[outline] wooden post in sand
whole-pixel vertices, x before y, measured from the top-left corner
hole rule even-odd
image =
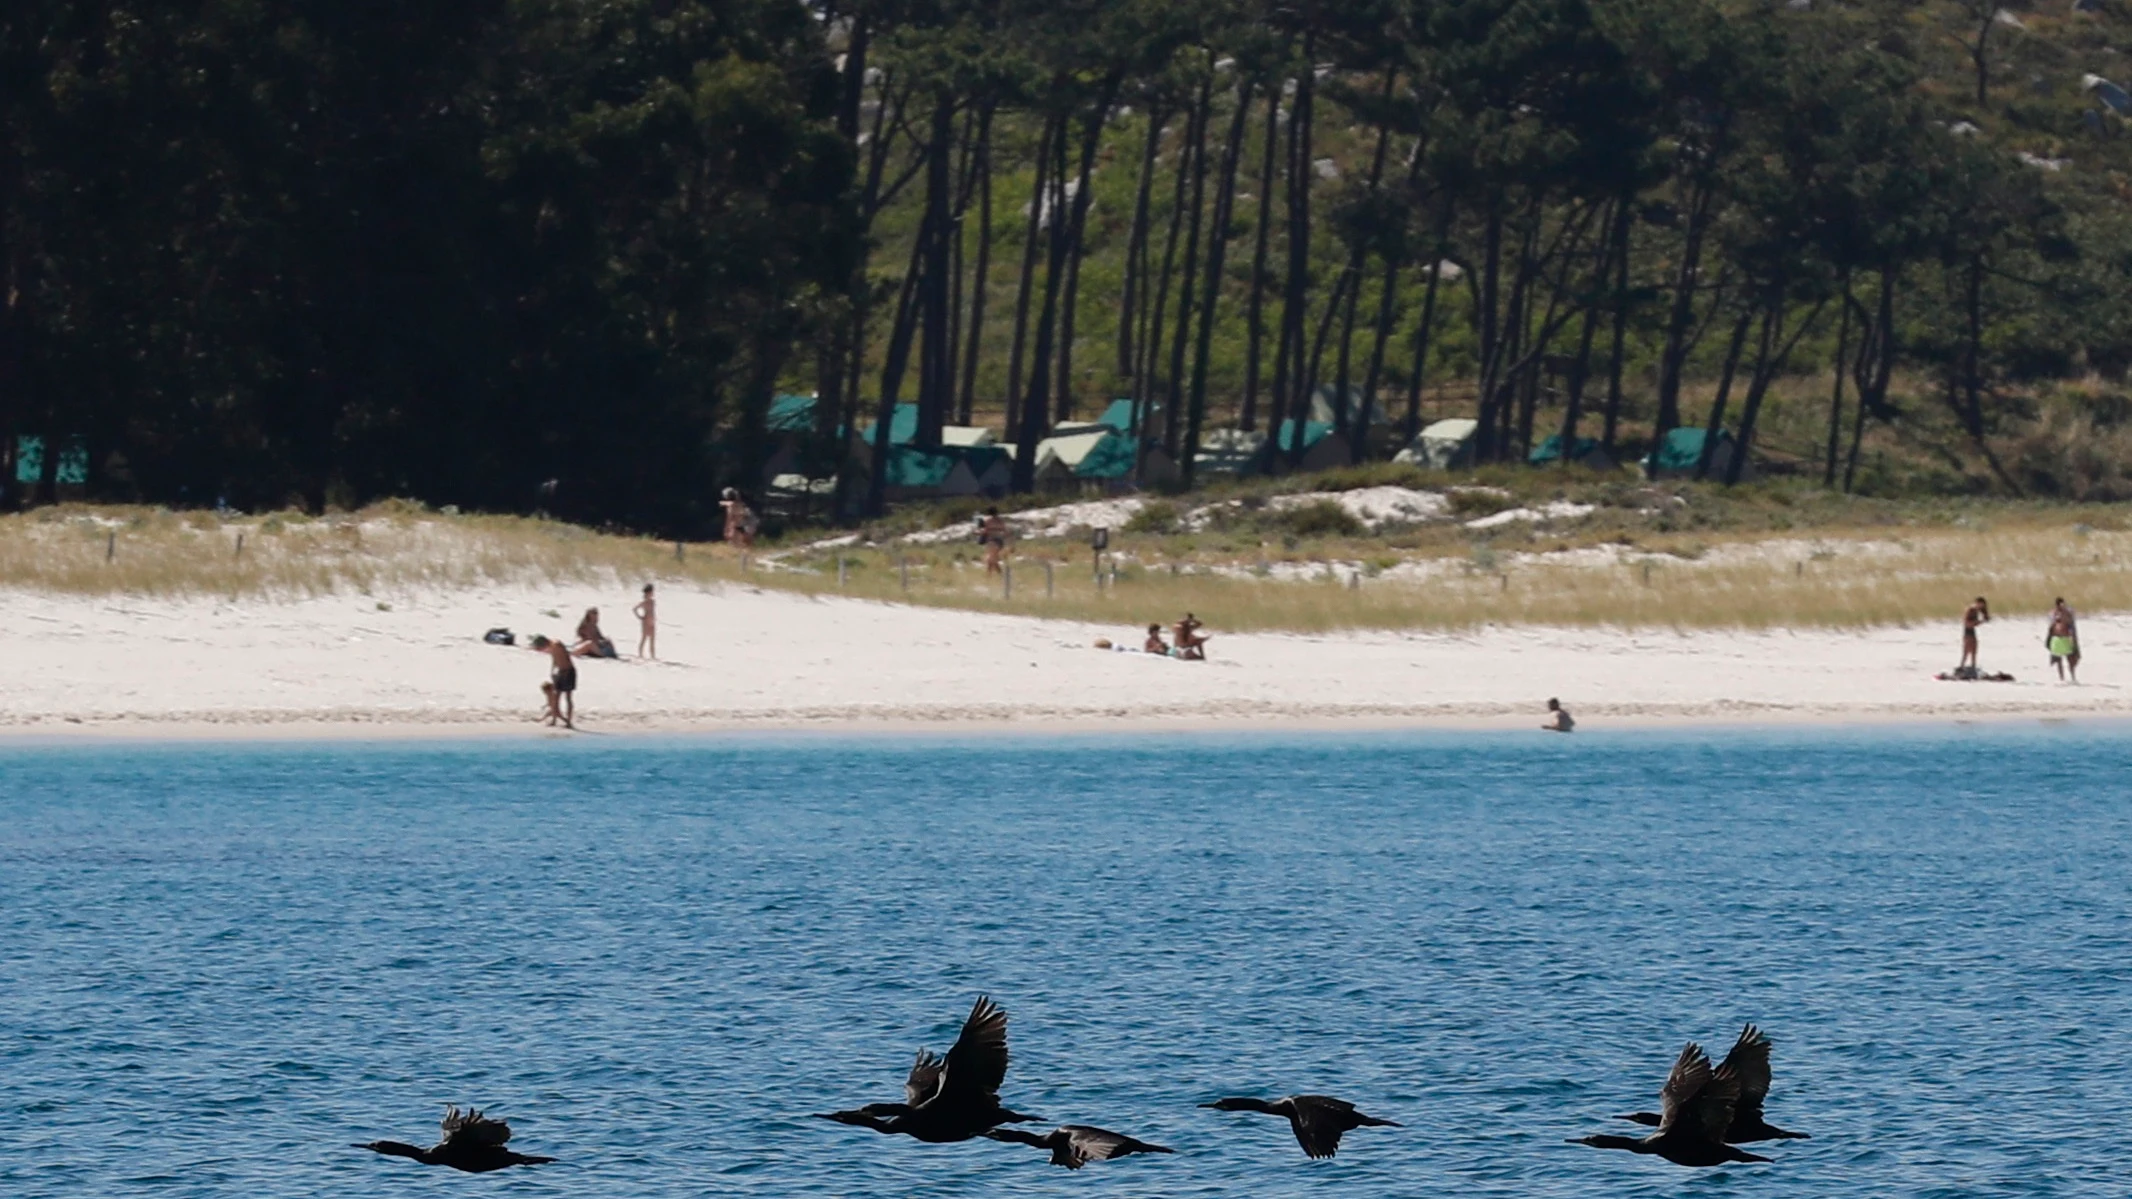
[[[847,583],[847,559],[839,555],[837,562],[837,581],[840,589],[845,588]]]
[[[1046,579],[1046,593],[1047,599],[1054,596],[1053,564],[1047,559],[1044,563]]]
[[[234,557],[241,559],[244,545],[244,533],[240,531],[237,536],[235,546]]]
[[[1012,566],[1010,564],[1003,567],[1003,599],[1011,601],[1012,593]]]
[[[907,593],[908,589],[908,565],[907,558],[898,556],[898,565],[901,590]]]
[[[675,543],[675,554],[677,563],[685,561],[685,547],[682,541],[677,539]]]
[[[107,563],[111,562],[115,560],[115,531],[107,533],[107,555],[106,559]]]

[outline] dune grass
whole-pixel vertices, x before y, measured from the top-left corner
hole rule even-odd
[[[1346,535],[1297,544],[1123,533],[1099,585],[1087,547],[1056,542],[1020,543],[1013,554],[1012,592],[985,572],[974,544],[796,549],[747,563],[725,545],[681,545],[526,518],[435,514],[411,504],[386,504],[345,516],[177,514],[146,508],[54,507],[0,519],[0,578],[17,587],[76,594],[290,598],[339,593],[377,595],[548,583],[743,585],[800,593],[1081,620],[1130,631],[1192,611],[1216,630],[1469,630],[1492,624],[1649,628],[1855,628],[1955,620],[1971,595],[1988,594],[2001,615],[2041,614],[2059,594],[2089,612],[2132,608],[2132,532],[2073,523],[2062,509],[2025,508],[1964,526],[1816,529],[1809,533],[1684,531],[1645,536],[1624,547],[1603,523],[1574,536],[1519,529],[1501,541],[1479,542],[1439,525],[1388,538]]]
[[[1015,557],[1011,598],[1003,579],[986,577],[973,552],[844,550],[822,556],[809,576],[779,578],[776,585],[883,600],[1057,617],[1117,625],[1124,634],[1153,621],[1167,625],[1187,610],[1220,629],[1316,631],[1347,629],[1469,630],[1492,624],[1678,629],[1858,628],[1956,620],[1971,596],[1984,592],[2002,615],[2042,614],[2061,593],[2090,612],[2132,607],[2132,534],[2075,531],[2057,527],[1909,534],[1897,541],[1867,533],[1802,540],[1767,538],[1701,547],[1697,558],[1656,553],[1597,563],[1590,554],[1526,554],[1403,560],[1430,568],[1425,578],[1403,577],[1401,566],[1373,576],[1370,565],[1332,560],[1304,567],[1308,578],[1254,578],[1252,568],[1125,561],[1114,584],[1097,585],[1089,554],[1025,546]],[[845,584],[837,586],[835,559],[845,559]]]

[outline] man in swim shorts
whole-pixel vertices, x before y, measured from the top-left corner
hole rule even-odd
[[[2045,640],[2051,663],[2061,680],[2077,684],[2077,667],[2080,657],[2077,635],[2076,615],[2062,596],[2055,599]]]
[[[1977,627],[1990,621],[1987,600],[1982,596],[1978,596],[1964,613],[1963,622],[1961,667],[1975,668],[1977,664],[1978,646]]]
[[[549,654],[551,661],[551,682],[555,690],[556,712],[565,728],[574,729],[574,692],[577,682],[577,671],[568,647],[544,636],[535,636],[530,644],[532,649]]]

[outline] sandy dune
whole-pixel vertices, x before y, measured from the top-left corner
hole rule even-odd
[[[580,713],[587,730],[628,731],[827,725],[1305,722],[1533,724],[1547,696],[1560,695],[1588,727],[1632,721],[1918,719],[2132,714],[2132,696],[2116,682],[2132,619],[2099,617],[2082,622],[2090,677],[2078,688],[2051,681],[2040,647],[2040,621],[2006,621],[1985,629],[1984,666],[2016,673],[2016,684],[1947,684],[1930,678],[1957,658],[1955,627],[1760,634],[1501,629],[1472,634],[1217,635],[1206,665],[1091,649],[1096,636],[1132,639],[1137,611],[1106,627],[734,589],[692,592],[662,594],[662,662],[596,661],[581,665]],[[606,629],[627,652],[636,642],[629,592],[563,587],[389,597],[340,596],[291,602],[85,598],[0,590],[0,615],[22,636],[0,704],[0,726],[21,733],[459,733],[520,727],[532,735],[546,662],[534,653],[482,644],[487,627],[565,635],[588,603],[602,606]]]

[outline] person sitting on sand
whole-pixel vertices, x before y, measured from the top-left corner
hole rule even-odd
[[[1167,656],[1172,652],[1170,646],[1163,641],[1161,625],[1152,623],[1148,627],[1146,640],[1143,647],[1145,653]]]
[[[551,685],[554,690],[551,706],[554,715],[559,718],[563,727],[574,729],[574,692],[577,681],[577,671],[568,647],[543,635],[537,635],[531,640],[530,649],[548,654],[551,660]]]
[[[1978,596],[1963,614],[1962,655],[1960,667],[1976,669],[1979,643],[1977,629],[1981,623],[1987,623],[1991,620],[1985,596]]]
[[[620,657],[612,642],[604,636],[599,626],[598,608],[588,608],[576,631],[577,643],[571,651],[580,657],[605,658],[611,659]]]
[[[1566,733],[1574,731],[1576,722],[1567,708],[1563,706],[1557,698],[1550,698],[1547,702],[1548,711],[1552,714],[1549,722],[1540,726],[1542,730]]]
[[[2080,658],[2075,614],[2062,596],[2055,599],[2045,640],[2051,663],[2061,680],[2077,684],[2077,668]]]
[[[1188,611],[1184,618],[1175,624],[1174,631],[1176,654],[1180,659],[1205,661],[1204,647],[1211,638],[1198,635],[1198,630],[1203,627],[1194,614]]]
[[[653,583],[643,585],[641,602],[633,609],[633,614],[640,620],[640,640],[637,652],[640,658],[648,656],[656,660],[656,605]]]

